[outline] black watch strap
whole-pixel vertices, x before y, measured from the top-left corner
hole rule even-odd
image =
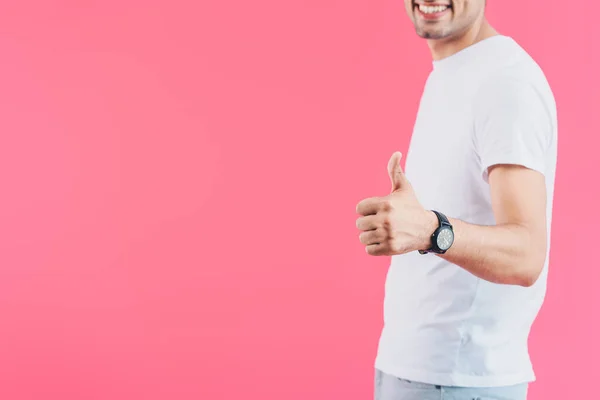
[[[427,254],[431,252],[444,254],[442,253],[446,252],[436,247],[437,236],[440,231],[445,227],[452,229],[452,225],[450,223],[448,219],[444,214],[440,212],[435,210],[431,210],[437,217],[439,224],[438,228],[434,232],[431,236],[431,247],[426,250],[419,250],[419,254]]]
[[[448,219],[445,215],[440,212],[434,210],[430,210],[434,213],[435,213],[438,219],[440,227],[445,225],[446,226],[451,226],[451,225]]]

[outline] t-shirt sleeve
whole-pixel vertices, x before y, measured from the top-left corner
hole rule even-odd
[[[484,86],[475,97],[474,110],[474,144],[480,160],[482,178],[488,182],[488,169],[492,166],[500,164],[516,164],[546,174],[547,153],[549,149],[553,133],[553,121],[547,107],[542,98],[532,84],[506,79],[499,79]]]

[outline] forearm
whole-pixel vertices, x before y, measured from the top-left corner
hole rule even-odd
[[[474,275],[491,282],[502,284],[512,284],[524,286],[530,286],[536,281],[544,265],[546,254],[546,245],[545,240],[540,240],[541,235],[535,235],[531,228],[515,224],[506,224],[490,226],[483,226],[471,224],[455,219],[449,219],[454,228],[455,240],[451,248],[444,254],[439,256],[465,269]]]

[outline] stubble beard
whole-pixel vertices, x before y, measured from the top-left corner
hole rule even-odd
[[[452,34],[451,30],[441,29],[429,29],[417,26],[416,27],[416,32],[418,36],[424,39],[434,40],[445,39],[451,36]]]
[[[423,31],[417,30],[417,34],[422,38],[425,39],[434,40],[438,40],[447,38],[451,35],[450,34],[439,32]]]

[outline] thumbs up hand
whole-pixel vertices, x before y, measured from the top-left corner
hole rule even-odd
[[[395,152],[390,159],[387,166],[388,172],[392,185],[391,192],[401,191],[403,189],[408,189],[412,190],[412,188],[400,165],[400,162],[403,154],[399,152]]]
[[[400,165],[402,154],[397,152],[392,155],[388,163],[388,171],[391,181],[391,193],[387,196],[369,198],[361,201],[357,206],[357,213],[361,215],[356,222],[356,226],[360,231],[359,240],[365,247],[368,254],[376,256],[385,256],[402,254],[418,250],[426,250],[431,246],[430,238],[437,227],[438,221],[434,213],[424,209],[418,200],[412,187]]]

